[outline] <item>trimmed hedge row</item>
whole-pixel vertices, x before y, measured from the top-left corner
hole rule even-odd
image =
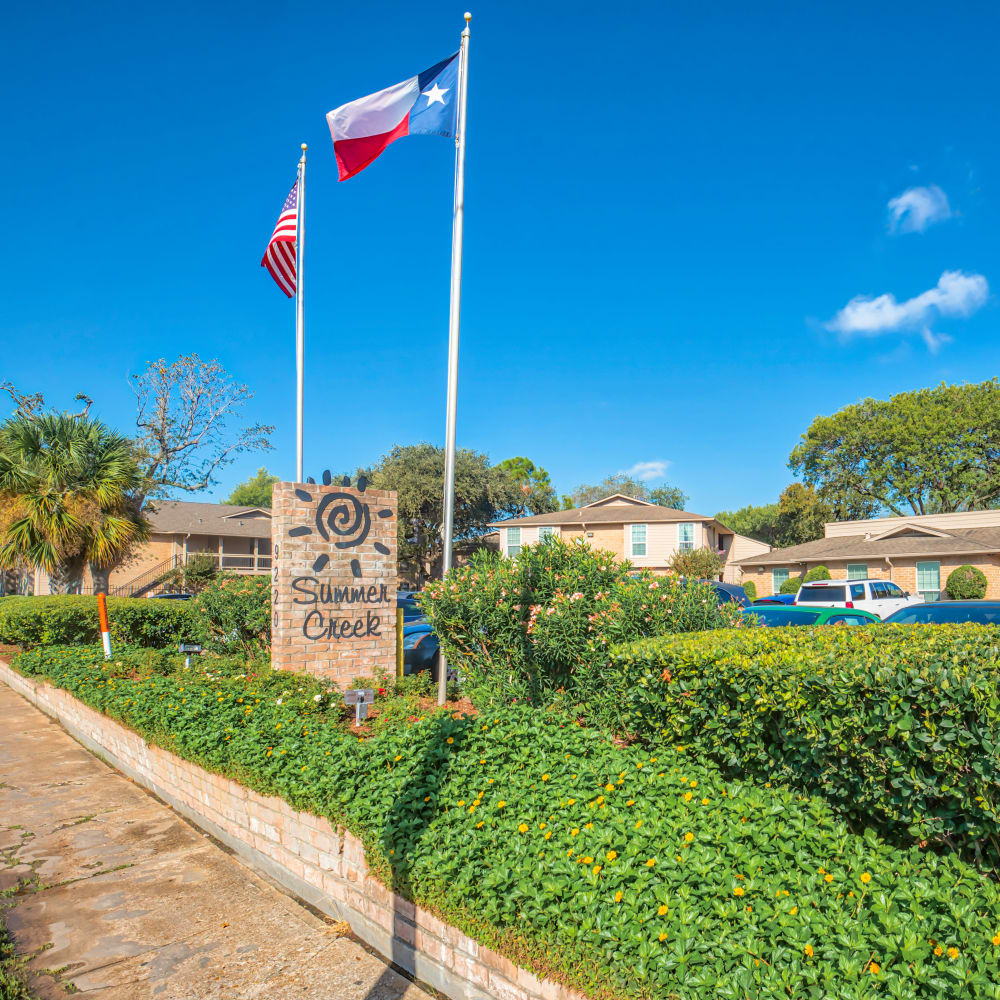
[[[955,625],[882,626],[865,629],[756,629],[654,639],[616,648],[612,654],[629,708],[631,725],[639,732],[699,746],[724,765],[764,778],[787,779],[824,795],[841,814],[860,824],[879,823],[894,834],[945,844],[998,868],[1000,859],[1000,630],[991,626]]]
[[[12,596],[0,598],[0,644],[18,645],[25,648],[58,644],[89,644],[101,641],[96,597],[83,595],[61,595],[57,596]],[[186,602],[108,597],[107,602],[112,643],[161,648],[191,637],[195,628]]]
[[[955,857],[892,847],[871,832],[853,836],[820,798],[728,779],[678,746],[622,746],[555,713],[510,706],[476,718],[437,713],[361,741],[334,723],[339,715],[314,679],[204,658],[188,672],[173,658],[172,674],[134,678],[123,663],[102,664],[100,649],[39,649],[18,657],[20,671],[45,677],[94,707],[187,759],[347,827],[364,841],[372,869],[387,883],[518,962],[604,998],[825,998],[856,1000],[883,995],[905,1000],[1000,999],[1000,887]]]

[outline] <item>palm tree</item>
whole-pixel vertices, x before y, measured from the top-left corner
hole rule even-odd
[[[96,590],[106,590],[108,574],[149,532],[149,525],[140,512],[141,481],[130,442],[97,420],[63,414],[16,416],[0,427],[0,568],[42,567],[49,573],[51,593],[79,591],[85,565],[90,564]]]

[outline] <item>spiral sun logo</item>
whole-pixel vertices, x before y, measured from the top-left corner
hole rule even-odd
[[[314,525],[301,525],[288,530],[289,537],[300,537],[317,533],[327,542],[335,537],[334,546],[339,549],[353,548],[362,545],[367,539],[371,528],[372,518],[372,508],[352,493],[335,492],[324,494],[317,505],[314,516]],[[313,563],[313,571],[318,572],[329,564],[329,556],[323,553]],[[311,493],[303,489],[296,489],[295,494],[299,499],[311,503],[314,499]],[[360,579],[361,569],[358,559],[354,558],[350,563],[353,576]],[[386,555],[391,554],[389,548],[377,541],[372,546],[380,553]],[[375,513],[378,518],[393,517],[392,509],[381,509]],[[367,487],[366,477],[359,477],[357,491],[363,494]],[[331,476],[328,470],[323,473],[323,485],[331,485]],[[340,483],[345,487],[350,486],[350,478],[345,476]],[[316,485],[311,477],[307,482]]]

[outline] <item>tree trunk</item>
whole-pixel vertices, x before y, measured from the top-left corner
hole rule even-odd
[[[99,567],[90,562],[89,566],[93,585],[93,590],[95,594],[102,593],[106,595],[109,593],[109,580],[112,567]]]
[[[68,594],[79,594],[82,590],[82,580],[84,563],[80,560],[72,560],[57,565],[49,574],[49,593],[57,595]]]

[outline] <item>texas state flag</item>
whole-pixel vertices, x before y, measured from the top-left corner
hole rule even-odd
[[[341,181],[356,175],[370,164],[396,139],[407,135],[426,134],[454,137],[456,133],[459,53],[455,54],[415,77],[335,109],[326,115],[332,137]]]

